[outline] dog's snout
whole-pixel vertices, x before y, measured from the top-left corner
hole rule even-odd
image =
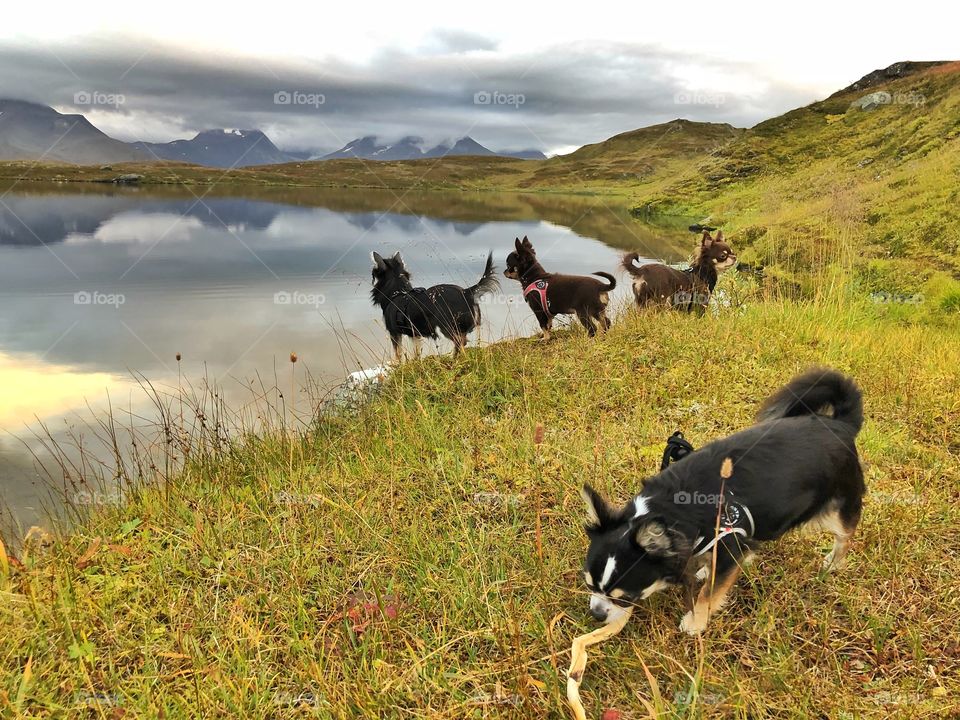
[[[608,609],[600,607],[595,607],[591,605],[589,612],[594,619],[601,622],[606,620],[608,613]]]
[[[603,622],[607,621],[613,606],[607,598],[602,595],[594,593],[590,598],[589,612],[594,619]]]

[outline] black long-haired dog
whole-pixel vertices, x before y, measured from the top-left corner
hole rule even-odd
[[[426,288],[414,288],[410,280],[411,276],[398,252],[388,259],[373,251],[372,283],[371,297],[373,304],[381,308],[384,320],[397,360],[402,358],[402,336],[414,339],[416,356],[420,355],[420,342],[425,336],[436,340],[438,330],[454,343],[454,354],[461,353],[467,342],[467,335],[479,325],[482,316],[477,300],[485,294],[492,292],[499,287],[492,260],[492,252],[488,255],[483,273],[477,284],[467,288],[449,284],[441,284]]]
[[[710,614],[723,604],[744,563],[748,562],[759,544],[776,539],[793,528],[805,525],[834,535],[834,547],[823,563],[826,570],[837,568],[844,560],[860,518],[865,485],[854,439],[863,424],[862,396],[854,381],[831,369],[813,369],[795,378],[763,403],[754,426],[709,444],[675,462],[646,483],[641,493],[622,508],[613,507],[588,486],[583,487],[590,520],[587,530],[590,542],[584,576],[591,595],[590,608],[593,617],[610,623],[625,607],[673,584],[694,584],[694,577],[705,581],[691,609],[683,618],[680,628],[693,635],[705,629]]]

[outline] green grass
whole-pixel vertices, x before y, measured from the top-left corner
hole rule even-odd
[[[547,344],[527,339],[470,352],[460,361],[435,357],[402,366],[378,395],[356,412],[322,418],[294,441],[280,430],[236,438],[214,455],[199,455],[163,487],[144,488],[121,507],[102,507],[49,547],[33,545],[1,577],[0,706],[10,716],[113,716],[119,706],[130,716],[336,717],[566,717],[563,671],[571,637],[590,628],[579,570],[585,548],[579,487],[585,479],[623,500],[655,469],[664,438],[680,427],[696,445],[745,426],[764,395],[809,364],[830,364],[854,375],[864,387],[868,420],[860,439],[870,492],[850,566],[828,577],[817,572],[829,539],[790,537],[770,547],[737,585],[732,604],[715,618],[702,641],[680,634],[681,594],[670,591],[645,603],[622,635],[593,651],[583,693],[592,716],[611,706],[641,718],[651,706],[668,717],[944,717],[960,708],[960,658],[955,556],[958,527],[960,331],[888,317],[888,307],[839,296],[816,303],[768,302],[706,318],[632,313],[596,342],[573,330]],[[533,443],[537,425],[545,427],[542,444]],[[289,707],[304,692],[311,702]]]
[[[886,259],[902,277],[939,270],[960,277],[960,63],[952,63],[870,89],[887,91],[897,98],[917,98],[917,103],[895,103],[867,111],[847,108],[866,91],[844,92],[769,120],[735,138],[709,156],[702,157],[636,203],[649,211],[702,213],[740,239],[754,261],[783,263],[778,251],[784,236],[801,248],[788,269],[801,274],[817,261],[816,254],[836,226],[855,225],[860,234],[856,241],[860,254]]]

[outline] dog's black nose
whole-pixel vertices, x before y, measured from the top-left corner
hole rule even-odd
[[[600,607],[593,607],[591,606],[589,611],[591,615],[595,620],[600,621],[605,621],[607,617],[608,613],[607,609]]]

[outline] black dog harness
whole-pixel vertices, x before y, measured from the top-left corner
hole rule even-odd
[[[755,523],[749,508],[733,499],[733,490],[727,490],[726,494],[721,498],[719,528],[715,535],[698,537],[694,545],[694,556],[700,556],[710,551],[720,540],[729,535],[735,534],[747,539],[753,537],[755,530]],[[681,431],[676,431],[668,440],[662,456],[661,472],[671,464],[694,452],[693,446],[685,439]]]
[[[708,552],[721,540],[725,537],[732,534],[740,535],[743,539],[750,539],[755,533],[755,524],[751,512],[747,506],[732,499],[733,492],[728,490],[726,495],[722,499],[720,510],[719,527],[718,532],[711,537],[699,536],[694,545],[694,556],[699,556]]]
[[[538,295],[540,300],[541,306],[545,314],[549,317],[553,317],[553,314],[550,312],[547,297],[547,293],[548,285],[547,281],[540,279],[531,283],[524,289],[523,294],[525,299],[532,294]]]

